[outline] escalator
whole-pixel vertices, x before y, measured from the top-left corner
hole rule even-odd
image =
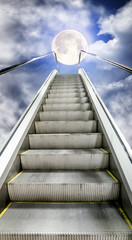
[[[43,96],[43,100],[31,124],[31,127],[25,137],[25,142],[18,151],[17,156],[13,164],[10,168],[10,173],[13,166],[19,165],[17,174],[13,174],[9,173],[4,185],[7,191],[7,204],[0,214],[0,240],[14,240],[18,239],[23,240],[34,240],[38,239],[55,240],[65,239],[76,240],[132,240],[132,234],[130,216],[122,208],[123,202],[122,197],[124,186],[118,174],[112,170],[114,156],[108,143],[106,134],[102,127],[89,93],[84,81],[80,74],[65,74],[63,75],[56,75],[51,82]],[[126,194],[129,212],[131,214],[128,201],[130,201]]]

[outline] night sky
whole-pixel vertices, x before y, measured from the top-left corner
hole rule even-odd
[[[0,0],[0,68],[2,68],[43,54],[51,51],[52,41],[56,34],[64,30],[71,29],[80,32],[87,39],[88,45],[88,50],[101,56],[118,62],[128,66],[132,66],[132,1],[122,0],[87,0],[29,0]],[[0,145],[5,141],[10,131],[30,102],[46,78],[52,70],[56,68],[55,60],[52,55],[45,58],[24,66],[4,75],[0,76]],[[81,63],[81,67],[84,68],[113,117],[131,147],[132,147],[132,75],[122,70],[89,56],[87,56]],[[67,66],[59,63],[61,74],[66,73],[77,73],[77,65]]]

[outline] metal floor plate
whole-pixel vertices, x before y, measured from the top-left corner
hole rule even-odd
[[[8,188],[9,194],[11,201],[52,201],[64,201],[62,202],[69,201],[100,201],[117,200],[119,195],[119,186],[120,188],[119,182],[114,179],[105,171],[52,171],[38,172],[32,171],[34,172],[29,172],[23,171],[18,177],[13,180],[8,184]]]
[[[78,234],[95,233],[99,233],[122,232],[120,233],[127,232],[132,233],[130,228],[116,205],[111,203],[89,203],[80,204],[76,203],[70,204],[54,204],[48,203],[50,204],[26,203],[12,203],[12,204],[2,217],[0,219],[0,233],[21,233],[25,234],[36,233],[48,233],[52,234],[57,233],[69,234],[71,233]]]
[[[36,171],[23,171],[18,177],[13,180],[12,180],[10,184],[38,184],[53,183],[53,184],[57,183],[61,183],[61,184],[65,183],[78,184],[82,183],[86,184],[91,183],[112,183],[112,182],[116,183],[116,181],[105,171],[97,170],[99,171],[46,171],[42,172]]]

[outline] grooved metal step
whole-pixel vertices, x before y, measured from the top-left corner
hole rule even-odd
[[[96,171],[62,171],[56,172],[52,171],[40,172],[28,172],[24,171],[17,177],[8,184],[8,190],[11,201],[53,201],[104,201],[117,200],[119,195],[119,182],[115,181],[106,171],[101,171]]]
[[[55,110],[60,111],[79,111],[77,110],[85,111],[90,109],[90,103],[74,103],[70,104],[70,103],[65,104],[61,103],[63,104],[59,104],[55,103],[57,104],[51,104],[43,105],[43,110],[46,111],[57,111]]]
[[[48,94],[48,98],[69,98],[73,97],[71,98],[76,97],[86,97],[86,93],[85,92],[79,93],[72,93],[66,92],[68,93],[61,93],[63,94],[60,93],[56,94],[58,93],[53,94],[49,93],[51,94]]]
[[[70,90],[68,89],[73,90],[84,90],[86,89],[82,86],[83,87],[75,86],[53,86],[49,89],[54,90]]]
[[[21,159],[22,169],[35,170],[39,169],[40,170],[48,169],[55,170],[59,169],[64,170],[79,170],[98,169],[103,169],[108,168],[109,158],[109,154],[106,153],[99,149],[75,149],[77,150],[71,149],[66,149],[60,150],[52,149],[54,150],[48,149],[43,150],[39,149],[41,150],[30,150],[25,152],[21,155]]]
[[[92,120],[90,121],[56,121],[45,121],[35,122],[35,125],[36,133],[85,133],[96,132],[97,130],[97,122],[96,120]]]
[[[82,84],[83,86],[83,82],[79,80],[75,81],[54,81],[53,80],[52,85],[56,84],[55,85],[57,84],[60,85],[77,85]]]
[[[71,86],[69,87],[74,86],[79,86],[77,87],[83,86],[83,83],[81,82],[71,82],[67,83],[69,82],[60,83],[56,82],[52,82],[51,86]]]
[[[58,81],[58,82],[66,82],[67,81],[71,82],[71,81],[75,81],[76,82],[76,81],[82,81],[82,80],[80,76],[79,77],[76,75],[76,77],[74,78],[73,77],[63,78],[63,77],[60,77],[60,75],[56,75],[56,78],[54,79],[54,81]],[[66,77],[66,74],[65,74]],[[58,76],[59,76],[59,77]],[[60,77],[60,78],[59,77]]]
[[[49,91],[47,92],[52,93],[78,93],[85,92],[85,89],[83,88],[80,89],[79,87],[78,89],[76,88],[74,89],[49,89]]]
[[[39,240],[37,239],[46,240],[65,240],[78,240],[82,239],[87,240],[131,240],[132,234],[131,230],[127,223],[123,217],[119,209],[115,204],[111,203],[75,204],[46,204],[41,203],[37,204],[33,203],[12,203],[12,204],[7,211],[0,220],[0,240],[19,240],[17,239],[26,240],[32,240],[30,239]],[[6,224],[8,219],[8,225]]]
[[[76,98],[75,97],[73,98],[74,97],[66,98],[62,97],[64,98],[59,99],[61,98],[48,98],[44,100],[44,103],[49,104],[53,104],[58,103],[56,104],[68,103],[72,104],[75,103],[87,103],[88,102],[88,98],[86,97],[82,97],[78,98],[80,97]]]
[[[41,121],[71,121],[69,120],[73,121],[77,121],[84,120],[82,121],[92,120],[93,118],[93,111],[89,110],[90,111],[83,111],[85,112],[81,111],[49,111],[39,112],[39,116]]]
[[[69,79],[71,80],[67,79],[68,80],[64,79],[66,80],[60,79],[62,80],[56,79],[52,82],[55,83],[83,83],[81,79]]]
[[[86,149],[91,148],[98,148],[102,146],[102,133],[91,133],[83,134],[79,133],[81,134],[33,134],[29,135],[29,141],[31,150],[32,149],[45,149],[49,148],[50,149],[70,149],[75,148],[73,149],[84,148]]]

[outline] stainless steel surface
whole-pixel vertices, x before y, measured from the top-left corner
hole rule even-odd
[[[84,111],[53,111],[53,112],[51,111],[39,112],[39,116],[41,121],[79,121],[81,120],[85,121],[92,120],[93,118],[93,111],[89,110],[87,111],[82,112]]]
[[[63,104],[59,103],[61,104],[54,103],[56,104],[47,104],[43,105],[43,110],[46,111],[58,111],[56,110],[63,111],[79,111],[77,110],[85,111],[90,109],[90,104],[88,103],[75,103],[71,104],[69,103],[65,104],[61,103]]]
[[[58,82],[54,81],[51,86],[51,87],[54,86],[58,86],[63,87],[61,86],[66,87],[70,87],[68,86],[75,87],[82,87],[83,85],[84,84],[80,81],[81,82],[77,81],[79,82],[64,82],[66,81],[62,82]]]
[[[58,170],[56,169],[75,170],[82,170],[95,169],[99,169],[108,168],[109,158],[109,154],[102,151],[103,150],[97,149],[66,149],[60,150],[56,149],[50,150],[52,149],[40,150],[30,150],[26,152],[24,152],[21,156],[21,160],[22,168],[25,169],[34,169],[34,170],[38,169],[42,170],[47,169],[52,169]]]
[[[58,93],[54,94],[48,94],[48,99],[51,98],[62,98],[65,97],[63,98],[67,97],[68,98],[73,97],[71,98],[76,97],[85,97],[86,95],[86,93],[84,92],[80,93],[64,93],[56,94]]]
[[[32,149],[47,149],[45,148],[54,149],[67,149],[76,148],[74,149],[83,148],[87,149],[90,148],[97,148],[102,146],[102,134],[100,133],[91,133],[83,134],[79,133],[77,134],[73,133],[75,134],[35,134],[29,135],[30,147]]]
[[[85,133],[96,132],[97,130],[97,122],[96,120],[92,120],[90,121],[43,121],[35,122],[36,133],[40,134],[41,133]]]
[[[77,204],[79,203],[71,204],[51,204],[41,203],[37,204],[33,203],[13,203],[10,207],[0,220],[0,240],[11,239],[23,239],[21,240],[29,239],[46,239],[56,240],[63,239],[73,239],[77,240],[81,239],[88,240],[94,239],[99,240],[131,240],[132,234],[131,230],[116,205],[112,203],[93,203]]]
[[[71,80],[73,79],[67,80],[60,80],[62,81],[55,79],[53,83],[52,82],[52,86],[54,84],[62,84],[60,85],[65,84],[63,85],[68,84],[83,84],[82,80],[81,79]]]
[[[62,93],[60,94],[67,93],[80,93],[85,92],[84,88],[80,89],[76,89],[78,88],[74,89],[51,89],[50,88],[49,93]]]
[[[57,85],[59,84],[51,86],[51,89],[61,89],[59,90],[68,89],[74,89],[72,90],[76,89],[74,90],[79,89],[84,89],[84,86],[83,85],[79,86],[81,85]]]
[[[45,99],[45,103],[47,104],[51,104],[58,103],[56,104],[61,103],[59,104],[64,103],[71,103],[69,104],[78,103],[87,103],[88,102],[88,98],[86,97],[77,97],[79,98],[75,97],[74,98],[72,97],[67,98],[63,97],[61,100],[58,98],[49,98]]]
[[[105,58],[99,56],[93,53],[87,52],[83,50],[81,50],[79,56],[78,67],[78,71],[80,67],[81,54],[82,52],[91,56],[95,57],[100,60],[107,62],[112,65],[122,69],[132,74],[132,68],[116,62]]]
[[[8,203],[9,199],[8,188],[6,183],[4,183],[0,190],[0,213],[4,210]]]
[[[38,172],[40,171],[34,172],[29,172],[23,171],[18,177],[13,180],[8,184],[8,188],[9,194],[11,201],[24,201],[22,202],[31,201],[63,201],[104,201],[117,200],[119,195],[119,182],[115,181],[106,171],[101,171],[96,171],[54,171]]]

